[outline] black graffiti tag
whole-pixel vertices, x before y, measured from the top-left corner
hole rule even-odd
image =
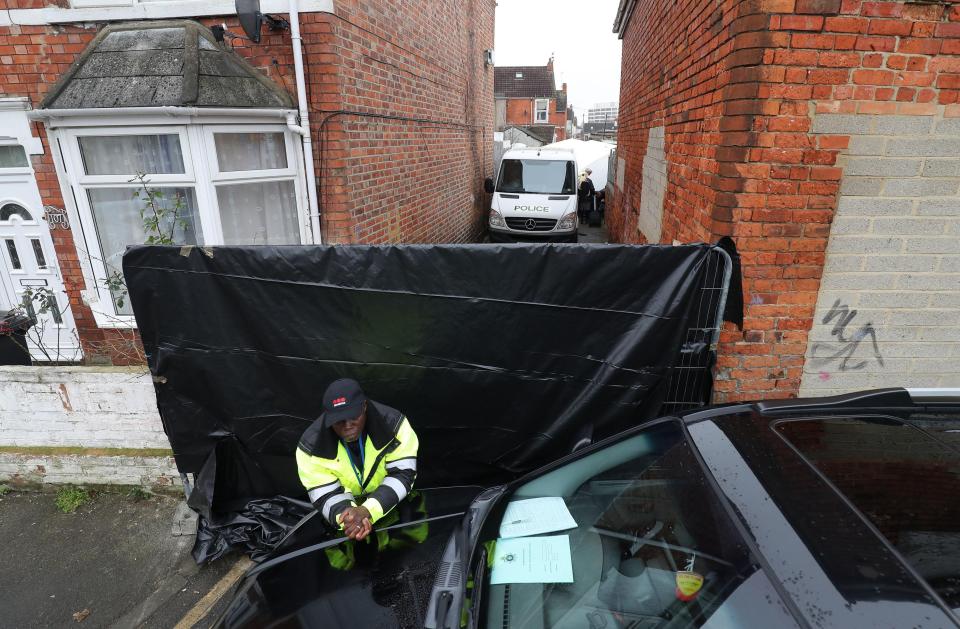
[[[860,360],[854,363],[850,362],[864,338],[870,337],[875,358],[880,366],[884,366],[884,362],[879,350],[876,332],[871,322],[867,322],[858,328],[851,336],[847,337],[846,328],[853,321],[857,314],[857,310],[852,310],[838,299],[821,321],[824,325],[836,320],[831,330],[831,335],[837,338],[838,344],[819,342],[814,344],[812,350],[811,361],[815,367],[824,366],[842,358],[838,367],[842,371],[863,369],[867,364],[869,360]],[[821,350],[828,355],[820,356]]]

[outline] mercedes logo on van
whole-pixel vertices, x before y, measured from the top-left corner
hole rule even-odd
[[[528,230],[534,230],[536,227],[536,221],[533,219],[527,219],[524,224],[525,228]]]

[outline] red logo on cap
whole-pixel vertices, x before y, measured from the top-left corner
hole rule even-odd
[[[347,404],[347,398],[345,397],[341,397],[334,399],[332,402],[333,407],[336,407],[341,406]]]

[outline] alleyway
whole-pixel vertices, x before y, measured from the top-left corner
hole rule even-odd
[[[579,229],[579,243],[595,244],[608,243],[609,239],[606,225],[598,227],[590,227],[582,224]]]

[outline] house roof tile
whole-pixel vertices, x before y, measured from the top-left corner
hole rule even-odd
[[[289,94],[232,51],[220,46],[208,29],[192,20],[128,23],[104,28],[48,94],[41,104],[42,109],[104,109],[120,107],[180,106],[255,108],[293,108],[293,102]]]
[[[516,128],[533,137],[545,144],[553,143],[556,126],[550,125],[511,125],[511,127]]]
[[[494,95],[509,98],[556,98],[556,88],[553,70],[551,66],[501,66],[495,68]]]

